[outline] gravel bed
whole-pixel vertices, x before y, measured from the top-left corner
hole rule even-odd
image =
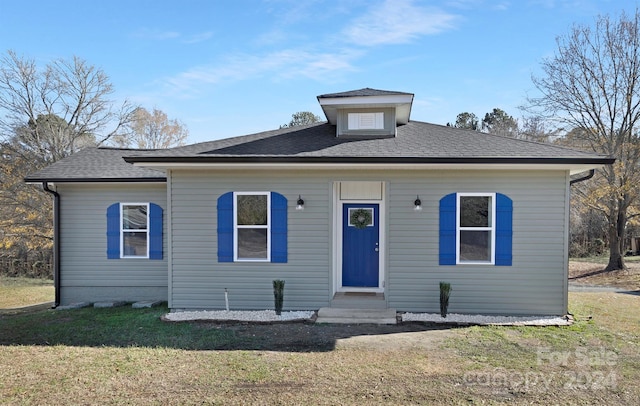
[[[221,310],[219,311],[181,311],[168,313],[164,318],[171,321],[204,320],[222,320],[245,321],[267,322],[276,321],[283,321],[302,320],[309,319],[316,313],[312,311],[285,311],[277,316],[274,310],[252,311],[231,311]]]
[[[401,313],[402,321],[414,321],[444,323],[459,323],[485,325],[524,325],[547,326],[569,325],[573,322],[569,318],[553,316],[498,316],[472,315],[449,313],[446,318],[442,318],[439,313]],[[252,311],[233,311],[218,310],[214,311],[178,311],[169,313],[163,317],[170,321],[209,320],[269,322],[301,320],[310,320],[315,312],[311,311],[284,311],[280,316],[276,315],[274,310]]]
[[[560,325],[571,325],[570,318],[553,316],[497,316],[475,315],[470,315],[450,313],[444,319],[440,314],[434,313],[405,313],[401,315],[403,321],[418,321],[448,323],[463,323],[487,325],[531,325],[540,326],[551,325],[555,326]]]

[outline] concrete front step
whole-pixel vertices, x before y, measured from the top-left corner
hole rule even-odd
[[[316,323],[354,324],[396,324],[396,309],[358,309],[332,308],[326,307],[319,309]]]
[[[357,309],[386,309],[387,305],[383,293],[366,293],[352,292],[344,293],[340,292],[335,294],[331,302],[330,307],[334,308]]]

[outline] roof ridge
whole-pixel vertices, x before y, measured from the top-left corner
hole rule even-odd
[[[340,92],[328,93],[317,96],[318,99],[326,98],[345,97],[369,96],[390,95],[409,95],[414,96],[414,93],[407,92],[388,90],[365,87],[366,88],[356,89]]]

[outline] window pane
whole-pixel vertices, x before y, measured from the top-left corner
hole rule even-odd
[[[263,228],[259,229],[253,229],[243,228],[238,230],[238,258],[245,259],[267,259],[267,229]]]
[[[123,230],[147,230],[147,205],[128,205],[122,207],[123,213]]]
[[[460,196],[460,227],[492,227],[491,210],[491,197],[487,196]]]
[[[236,208],[237,212],[237,225],[267,225],[267,195],[237,195],[237,204]]]
[[[491,240],[489,231],[460,231],[460,261],[491,261]]]
[[[124,256],[136,256],[147,257],[147,232],[123,232],[123,252]]]

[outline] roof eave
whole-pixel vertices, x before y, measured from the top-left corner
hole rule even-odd
[[[131,178],[127,177],[117,178],[98,178],[94,177],[82,178],[41,178],[43,177],[34,178],[28,177],[24,179],[24,183],[38,184],[46,182],[49,183],[166,183],[166,177],[159,178],[153,177],[149,177]]]
[[[609,158],[453,158],[407,158],[379,157],[375,158],[347,157],[185,157],[172,158],[168,157],[155,158],[145,157],[139,160],[131,156],[127,161],[137,166],[158,169],[199,169],[233,170],[242,169],[279,170],[372,170],[383,168],[387,170],[564,170],[574,174],[601,167],[612,163],[616,160]]]
[[[581,164],[608,165],[615,162],[615,158],[601,157],[594,158],[562,157],[555,158],[531,157],[381,157],[361,157],[339,156],[334,157],[312,156],[201,156],[184,156],[180,157],[162,156],[151,157],[147,156],[133,157],[124,157],[125,161],[133,164],[156,163],[278,163],[324,163],[328,164],[339,163],[398,164],[408,163],[419,164],[448,163],[453,164],[563,164]]]

